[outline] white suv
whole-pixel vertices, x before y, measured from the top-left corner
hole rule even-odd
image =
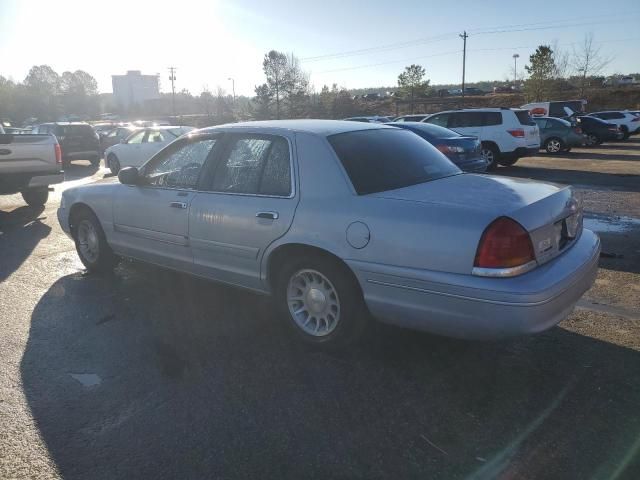
[[[604,111],[600,112],[589,113],[588,116],[595,117],[616,125],[624,135],[623,139],[628,139],[630,135],[634,135],[640,133],[640,117],[628,111]]]
[[[423,122],[430,123],[448,128],[464,135],[473,135],[480,139],[482,146],[482,155],[488,163],[488,169],[494,169],[499,165],[510,166],[516,163],[519,158],[537,154],[540,146],[540,139],[538,127],[532,120],[527,110],[502,108],[484,108],[480,109],[465,109],[441,112],[427,117]]]

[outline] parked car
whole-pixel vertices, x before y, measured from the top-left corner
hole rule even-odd
[[[114,128],[100,136],[100,142],[101,148],[103,152],[108,148],[116,144],[123,142],[136,131],[140,130],[140,127],[128,126],[119,126]]]
[[[587,142],[586,136],[582,131],[581,127],[577,126],[566,120],[557,118],[547,117],[534,117],[533,119],[539,128],[541,148],[550,154],[555,154],[563,152],[569,152],[572,147],[582,146]]]
[[[64,179],[62,168],[62,155],[60,146],[56,137],[49,135],[3,133],[3,128],[0,124],[0,195],[20,193],[27,204],[31,206],[40,206],[45,204],[48,198],[50,185],[61,183]]]
[[[14,127],[5,127],[5,133],[10,134],[15,134],[13,135],[20,134],[27,134],[31,133],[31,129]]]
[[[421,122],[430,115],[428,114],[410,114],[412,115],[407,115],[399,116],[394,119],[393,118],[393,122]]]
[[[194,130],[194,127],[176,126],[163,126],[159,127],[142,128],[136,131],[122,142],[107,148],[104,153],[106,166],[110,169],[113,174],[117,174],[122,167],[131,166],[138,167],[142,165],[152,156],[157,152],[182,135]]]
[[[390,117],[382,116],[361,116],[357,117],[350,117],[343,119],[346,121],[353,121],[367,123],[387,123],[391,121]]]
[[[54,123],[43,123],[34,128],[33,134],[46,134],[55,135],[60,145],[62,152],[63,165],[68,166],[72,160],[79,159],[91,160],[91,164],[95,166],[99,164],[101,156],[101,152],[99,138],[97,134],[89,124],[84,122],[58,122]]]
[[[463,90],[465,91],[465,95],[470,96],[482,96],[486,95],[487,92],[484,91],[478,88],[472,87],[467,87]]]
[[[544,331],[564,319],[595,279],[601,245],[597,236],[582,225],[582,208],[571,187],[486,175],[464,174],[427,142],[409,131],[384,125],[321,120],[292,120],[232,124],[204,129],[175,141],[139,168],[121,169],[118,182],[96,183],[64,190],[58,216],[61,228],[73,238],[81,261],[92,271],[111,270],[119,257],[129,257],[273,296],[284,320],[301,339],[314,345],[343,346],[357,338],[371,314],[382,321],[444,335],[474,339],[488,339]]]
[[[520,107],[522,109],[528,110],[532,117],[551,117],[562,118],[585,114],[586,100],[568,100],[566,101],[536,102],[527,104]]]
[[[637,116],[628,111],[604,111],[600,112],[595,112],[588,114],[588,116],[601,119],[618,126],[618,128],[622,131],[624,140],[628,139],[632,135],[640,133],[640,117]]]
[[[423,121],[453,130],[463,135],[469,135],[478,137],[482,145],[482,155],[488,163],[488,170],[496,168],[498,164],[508,166],[515,164],[519,158],[537,154],[540,146],[540,140],[538,128],[526,110],[499,108],[486,108],[482,109],[466,109],[441,112],[430,116]]]
[[[482,156],[480,139],[474,136],[465,136],[446,128],[431,124],[420,122],[393,122],[386,124],[388,125],[406,129],[416,134],[427,141],[435,147],[462,170],[468,172],[486,172],[488,163]]]
[[[576,125],[580,127],[586,136],[586,146],[596,146],[608,141],[614,141],[621,140],[624,136],[623,132],[615,124],[607,122],[598,118],[589,116],[580,116],[572,119]]]

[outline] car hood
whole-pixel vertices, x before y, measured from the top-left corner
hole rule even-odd
[[[490,218],[496,218],[503,215],[510,216],[518,221],[529,230],[537,228],[557,218],[573,201],[572,188],[524,179],[489,175],[470,174],[466,173],[399,189],[371,194],[377,197],[428,204],[443,205],[466,210],[478,211]]]

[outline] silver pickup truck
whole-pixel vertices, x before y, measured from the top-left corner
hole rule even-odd
[[[55,136],[51,135],[21,134],[17,135],[5,133],[0,125],[0,195],[20,193],[27,204],[31,206],[37,206],[44,205],[48,198],[49,186],[54,184],[63,182],[62,159],[61,149]]]

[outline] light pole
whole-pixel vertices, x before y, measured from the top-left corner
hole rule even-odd
[[[513,53],[514,65],[514,91],[517,87],[517,59],[519,58],[519,54],[515,53],[514,55]]]
[[[177,68],[173,67],[169,67],[170,76],[169,77],[170,82],[171,80],[172,94],[172,105],[173,121],[175,122],[176,113],[175,106],[175,87],[174,83],[176,79],[175,73]]]
[[[235,87],[235,82],[234,78],[230,77],[227,79],[230,80],[232,83],[233,101],[235,107],[236,100]]]
[[[465,78],[466,56],[466,41],[468,37],[468,35],[465,30],[463,33],[458,36],[463,39],[463,58],[462,81],[462,107],[464,107],[465,89]]]

